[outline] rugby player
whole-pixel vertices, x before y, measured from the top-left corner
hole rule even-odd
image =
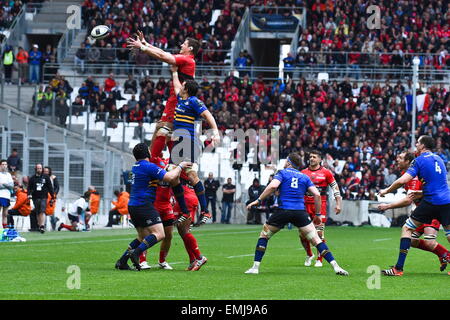
[[[188,80],[181,83],[178,74],[176,65],[171,67],[174,89],[177,96],[178,102],[175,112],[174,125],[174,133],[172,137],[174,142],[170,157],[170,163],[173,164],[179,163],[181,159],[186,158],[195,164],[201,151],[201,143],[198,137],[195,133],[195,122],[202,117],[205,119],[213,131],[212,144],[217,145],[220,140],[219,133],[215,119],[201,100],[196,97],[198,89],[198,84],[193,80]],[[201,210],[201,214],[195,226],[203,225],[212,215],[206,211],[206,200],[204,187],[198,176],[196,170],[190,169],[186,173],[192,186],[193,186],[200,203]],[[184,190],[179,179],[172,186],[173,193],[180,207],[182,214],[176,222],[182,222],[190,217],[184,198]]]
[[[183,161],[169,172],[167,172],[163,169],[150,162],[150,153],[148,147],[145,143],[139,143],[134,147],[133,152],[136,162],[133,166],[130,176],[131,186],[130,199],[128,205],[129,214],[137,232],[137,238],[130,243],[127,249],[121,257],[116,263],[115,267],[120,270],[131,270],[127,262],[130,258],[137,271],[141,270],[139,258],[140,254],[156,244],[163,239],[165,235],[161,219],[153,204],[156,196],[156,189],[158,180],[170,183],[179,177],[181,170],[192,167],[191,163]]]
[[[198,247],[198,244],[196,239],[190,230],[190,226],[193,221],[195,221],[195,218],[198,207],[198,200],[193,190],[187,183],[184,179],[181,179],[183,186],[185,194],[186,202],[187,207],[190,213],[190,217],[186,220],[182,222],[177,224],[178,232],[184,243],[185,249],[189,256],[189,264],[186,270],[198,271],[203,265],[207,263],[208,259],[202,255]],[[174,214],[178,216],[182,214],[179,204],[176,201],[174,208]]]
[[[309,155],[309,167],[301,171],[301,172],[308,176],[319,191],[321,195],[321,207],[319,216],[315,216],[315,209],[314,196],[307,192],[305,196],[305,204],[307,213],[309,214],[316,228],[318,234],[322,241],[325,242],[324,233],[325,224],[327,219],[326,215],[327,213],[327,187],[330,186],[332,188],[334,197],[336,201],[335,211],[337,215],[341,212],[342,202],[342,198],[336,181],[335,180],[332,172],[321,165],[322,156],[319,150],[312,150]],[[314,258],[310,245],[310,243],[300,232],[300,240],[307,254],[304,265],[306,266],[310,266]],[[323,257],[318,253],[317,259],[315,263],[315,267],[322,267]]]
[[[131,38],[127,39],[129,48],[135,48],[141,50],[152,57],[173,66],[177,67],[179,72],[177,74],[181,83],[187,80],[193,80],[195,75],[195,70],[196,64],[194,58],[200,47],[200,42],[193,38],[188,38],[181,44],[180,53],[175,55],[164,51],[161,49],[152,45],[145,40],[142,32],[138,31],[136,40]],[[175,90],[173,81],[172,81],[169,98],[167,102],[162,116],[156,127],[154,135],[151,143],[155,148],[153,155],[158,156],[163,150],[166,144],[167,139],[170,135],[173,128],[173,124],[175,117],[175,109],[177,105],[177,94]],[[211,217],[208,210],[203,183],[199,180],[195,170],[192,170],[187,176],[196,193],[199,200],[202,214],[200,221],[205,220]],[[168,143],[169,151],[172,149],[172,143]],[[181,187],[177,189],[176,195],[181,191]],[[183,213],[188,216],[188,212]],[[183,211],[185,206],[182,206]]]
[[[69,207],[68,213],[68,217],[72,225],[69,225],[62,223],[59,226],[57,230],[60,231],[64,228],[70,231],[80,231],[79,225],[80,223],[80,217],[84,211],[86,216],[90,216],[89,200],[90,196],[90,192],[85,192],[79,199],[72,203]],[[81,224],[85,223],[83,221]]]
[[[430,136],[423,135],[417,140],[416,147],[417,151],[420,155],[412,161],[411,165],[404,174],[387,188],[380,191],[379,195],[382,197],[408,183],[417,176],[419,180],[423,183],[423,198],[415,209],[402,228],[400,243],[400,251],[396,265],[388,269],[382,271],[385,276],[402,276],[404,265],[411,243],[412,233],[418,228],[425,224],[431,224],[433,219],[436,219],[443,225],[447,239],[450,243],[450,191],[447,182],[447,172],[443,159],[431,152],[434,146],[434,139]],[[441,259],[444,263],[449,261],[450,257],[447,255]]]
[[[443,258],[448,252],[448,250],[436,241],[436,239],[440,226],[439,220],[433,219],[431,224],[424,224],[412,233],[412,237],[411,246],[426,251],[430,251],[438,256],[440,263],[440,270],[444,271],[448,263]],[[420,204],[420,201],[423,195],[421,194],[423,186],[419,179],[415,177],[404,186],[404,187],[408,194],[409,195],[395,202],[387,204],[382,204],[378,205],[378,209],[382,211],[390,209],[406,207],[410,205],[416,206]],[[402,174],[406,171],[415,157],[413,153],[403,152],[398,155],[396,160],[397,166],[402,172]],[[424,240],[419,238],[424,234]]]
[[[287,224],[291,223],[297,227],[304,237],[310,241],[317,249],[327,262],[329,262],[337,275],[342,275],[347,276],[348,272],[341,268],[336,261],[326,244],[322,241],[318,235],[315,227],[305,210],[304,195],[308,192],[314,196],[315,202],[315,214],[319,217],[321,208],[321,194],[311,181],[309,177],[299,171],[302,162],[300,156],[296,153],[290,153],[286,161],[283,170],[279,171],[257,200],[250,203],[247,207],[248,210],[253,206],[260,205],[263,200],[279,189],[279,210],[271,215],[268,220],[264,225],[257,243],[256,248],[253,266],[244,273],[250,274],[258,274],[260,264],[265,252],[269,239]]]

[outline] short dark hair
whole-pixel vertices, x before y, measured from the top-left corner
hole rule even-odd
[[[188,44],[191,48],[192,46],[192,51],[195,57],[197,54],[200,48],[200,43],[197,39],[190,37],[189,36],[186,40],[188,41]]]
[[[121,193],[120,192],[119,190],[114,190],[114,195],[117,196]]]
[[[134,156],[136,160],[140,160],[148,158],[150,158],[150,153],[148,147],[145,143],[138,143],[133,149],[133,156]]]
[[[405,151],[404,154],[405,154],[404,159],[409,162],[412,162],[415,158],[415,157],[414,153]]]
[[[87,191],[83,194],[83,198],[87,200],[89,200],[91,193],[88,191]]]
[[[322,159],[323,157],[322,152],[316,149],[312,150],[308,153],[317,155]]]
[[[302,161],[301,157],[298,153],[294,152],[289,154],[288,158],[292,166],[298,169],[302,167]]]
[[[0,164],[2,164],[4,162],[8,163],[7,162],[7,160],[3,159],[0,160]]]
[[[435,144],[435,143],[434,139],[430,136],[426,135],[423,135],[419,137],[420,143],[424,145],[426,149],[432,150],[434,148]]]
[[[185,88],[187,91],[189,96],[196,96],[196,95],[198,91],[199,87],[196,81],[192,80],[186,80],[185,84]]]

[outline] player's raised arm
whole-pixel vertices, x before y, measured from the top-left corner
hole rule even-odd
[[[182,85],[179,79],[178,74],[178,67],[175,65],[171,65],[172,78],[173,82],[174,90],[176,95],[180,95],[179,94],[182,88]]]
[[[281,183],[281,181],[277,179],[273,179],[270,183],[271,184],[267,185],[265,189],[258,199],[248,204],[247,209],[250,210],[250,208],[256,205],[260,205],[262,201],[273,193],[277,190]]]
[[[139,35],[136,39],[130,38],[127,39],[128,47],[138,49],[144,52],[150,56],[156,59],[167,63],[173,65],[177,64],[176,63],[175,57],[171,54],[159,48],[152,45],[145,41],[145,38],[142,42],[143,36],[142,34],[142,40]]]
[[[205,111],[201,113],[201,115],[206,121],[211,128],[212,128],[213,132],[212,140],[214,145],[215,145],[219,144],[220,140],[220,136],[217,124],[214,117],[213,116],[209,110],[205,110]]]

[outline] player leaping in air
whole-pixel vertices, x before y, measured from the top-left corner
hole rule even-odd
[[[181,44],[180,53],[174,55],[150,44],[145,39],[142,32],[138,30],[138,34],[136,39],[129,38],[127,41],[130,48],[139,49],[155,59],[168,63],[169,65],[178,67],[178,77],[181,83],[187,80],[193,80],[195,75],[195,70],[196,64],[194,58],[200,48],[200,42],[193,38],[188,38]],[[173,124],[177,102],[177,95],[175,92],[173,82],[170,88],[170,94],[161,118],[157,124],[154,135],[152,139],[152,149],[156,150],[153,156],[159,156],[165,147],[167,139],[173,129]],[[187,173],[187,179],[194,189],[199,200],[201,211],[200,224],[211,217],[208,211],[203,183],[199,180],[196,173]],[[178,194],[183,191],[179,188],[177,193],[174,189],[174,193]],[[169,152],[173,145],[168,142]],[[188,211],[183,213],[188,216]],[[185,205],[181,205],[183,211]]]
[[[417,150],[420,154],[417,158],[413,160],[406,172],[389,187],[380,191],[379,195],[382,197],[408,183],[417,176],[419,180],[423,182],[423,198],[407,220],[402,229],[400,244],[400,251],[396,265],[389,269],[383,270],[383,274],[389,276],[399,276],[403,275],[403,269],[407,254],[411,245],[413,232],[418,228],[425,224],[431,224],[433,219],[437,220],[443,225],[447,239],[450,243],[450,191],[447,182],[447,171],[444,162],[439,156],[432,153],[431,151],[434,146],[434,139],[429,136],[421,136],[417,141],[416,146]],[[448,262],[450,258],[448,255],[443,259],[443,262]]]
[[[196,97],[198,89],[198,84],[193,80],[187,80],[181,83],[178,74],[176,66],[171,66],[174,88],[178,101],[173,124],[174,130],[172,137],[174,144],[170,156],[170,163],[175,165],[186,159],[196,164],[202,149],[201,142],[198,136],[195,132],[195,121],[204,118],[213,131],[212,144],[216,145],[220,142],[220,137],[216,122],[212,115],[201,100]],[[176,185],[172,184],[172,190],[183,214],[177,221],[182,222],[190,218],[190,214],[185,201],[183,188],[178,178]],[[194,182],[193,186],[198,197],[199,194],[197,186],[201,184],[196,171],[192,167],[185,171],[189,179],[190,183]],[[201,207],[202,213],[196,225],[204,224],[212,216]],[[202,207],[202,199],[206,202],[203,190],[203,197],[199,197],[200,206]]]
[[[440,270],[444,271],[447,265],[447,261],[443,258],[449,254],[447,249],[436,241],[437,236],[440,226],[439,220],[433,219],[431,224],[424,224],[412,232],[411,246],[422,250],[432,252],[438,256],[440,263]],[[404,186],[408,194],[407,196],[395,202],[387,204],[382,204],[378,205],[378,209],[382,211],[390,209],[406,207],[412,204],[418,206],[422,198],[422,190],[423,186],[419,179],[415,177]],[[404,173],[411,164],[415,157],[413,153],[403,152],[397,156],[396,163],[398,168]],[[419,238],[424,234],[424,240]]]
[[[322,241],[325,242],[324,231],[326,221],[327,207],[327,189],[329,185],[333,192],[336,202],[335,210],[336,214],[340,213],[342,205],[342,198],[337,184],[331,171],[321,166],[322,156],[319,150],[312,150],[309,155],[309,167],[301,171],[308,176],[319,191],[321,195],[321,207],[319,216],[315,216],[315,207],[314,196],[308,192],[305,197],[305,204],[307,213],[309,214],[316,228],[318,234]],[[307,254],[305,261],[305,266],[310,266],[314,257],[310,246],[310,242],[300,233],[301,242]],[[319,253],[314,267],[322,267],[323,258]]]

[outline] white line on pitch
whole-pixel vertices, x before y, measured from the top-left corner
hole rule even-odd
[[[248,254],[244,255],[232,256],[226,257],[230,259],[232,258],[236,258],[243,257],[253,256],[255,254]]]
[[[373,240],[374,242],[385,241],[393,239],[391,238],[384,238],[382,239],[377,239]]]

